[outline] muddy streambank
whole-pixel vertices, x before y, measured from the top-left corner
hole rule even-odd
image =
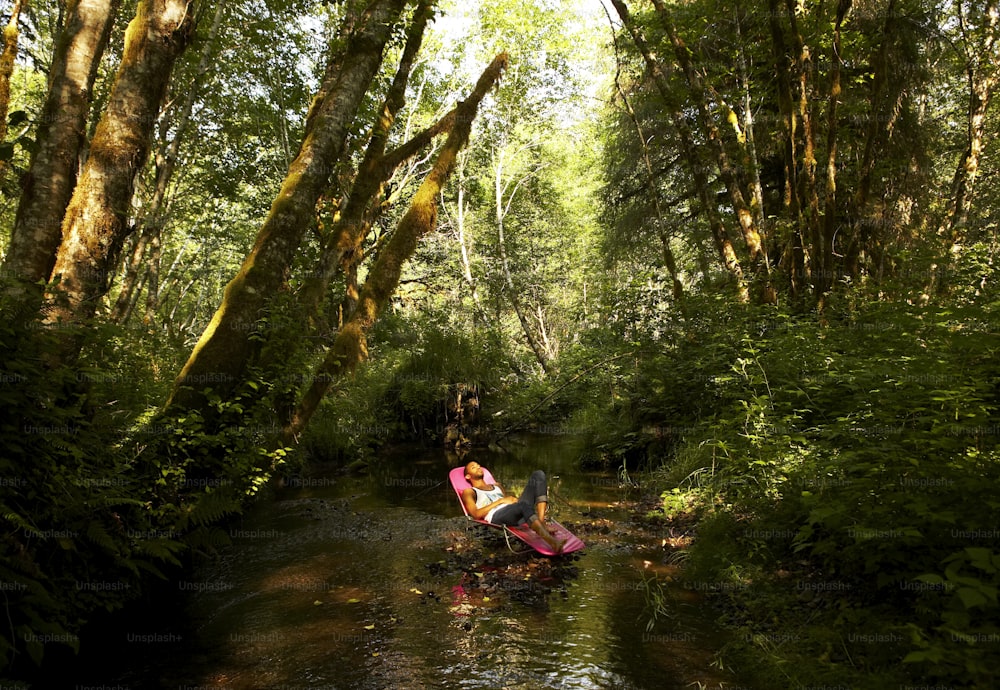
[[[373,462],[366,477],[316,471],[293,479],[228,530],[233,544],[195,568],[189,581],[178,583],[181,614],[169,629],[141,626],[144,641],[127,644],[116,668],[93,670],[83,683],[135,688],[317,689],[418,688],[750,688],[750,684],[713,666],[716,653],[728,640],[703,594],[682,586],[670,561],[670,535],[660,522],[643,517],[656,504],[612,475],[578,470],[570,438],[527,438],[511,453],[483,453],[477,458],[513,490],[537,467],[550,474],[551,515],[588,543],[586,551],[551,559],[508,546],[501,531],[467,522],[446,477],[461,460],[440,450],[396,449]]]

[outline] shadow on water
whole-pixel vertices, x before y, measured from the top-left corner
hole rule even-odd
[[[574,439],[570,437],[525,437],[508,452],[477,452],[461,458],[441,450],[399,449],[385,453],[367,477],[316,475],[291,481],[274,499],[255,508],[230,533],[233,543],[218,559],[199,567],[189,582],[179,583],[189,635],[180,640],[137,639],[116,673],[93,678],[97,684],[135,688],[317,689],[380,688],[635,688],[746,687],[712,666],[712,657],[725,640],[708,622],[715,616],[689,592],[665,585],[671,575],[656,538],[628,526],[616,477],[579,471]],[[499,531],[468,523],[446,478],[448,469],[473,458],[483,464],[515,491],[537,467],[549,473],[553,515],[589,543],[580,554],[554,559],[510,551]],[[649,583],[667,598],[656,617],[648,602]]]

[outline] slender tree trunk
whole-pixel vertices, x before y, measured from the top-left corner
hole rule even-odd
[[[740,16],[742,9],[738,5],[735,18],[740,45],[738,47],[738,68],[740,79],[743,85],[743,107],[742,144],[744,151],[746,165],[751,178],[751,199],[750,204],[755,224],[761,229],[762,243],[766,244],[766,235],[763,228],[764,224],[764,210],[763,189],[760,176],[760,166],[757,153],[750,78],[746,57],[746,51],[748,38],[743,34],[743,22]],[[764,257],[767,261],[767,247],[763,246]]]
[[[792,221],[791,238],[786,250],[790,265],[790,286],[792,298],[797,299],[806,289],[809,279],[806,246],[803,238],[804,229],[797,159],[798,122],[793,103],[791,84],[791,65],[784,38],[784,33],[780,20],[779,0],[769,0],[769,24],[776,70],[779,111],[782,117],[783,160],[785,177],[784,202]]]
[[[670,245],[670,238],[666,231],[666,218],[662,208],[659,190],[656,185],[654,172],[647,139],[637,115],[629,100],[626,92],[620,82],[621,62],[616,39],[615,41],[616,62],[618,67],[615,79],[615,87],[634,126],[641,149],[644,167],[646,171],[647,185],[656,216],[657,230],[660,239],[664,261],[672,280],[672,292],[675,303],[683,305],[684,292],[677,265],[675,256]]]
[[[127,29],[125,48],[107,108],[98,125],[88,157],[68,208],[63,225],[63,240],[58,251],[52,277],[60,282],[46,310],[45,323],[81,324],[94,315],[98,301],[108,289],[123,242],[133,229],[128,223],[128,211],[133,195],[135,178],[145,163],[149,150],[153,127],[160,109],[174,63],[188,43],[193,32],[193,9],[186,0],[141,0],[135,17]],[[80,338],[68,338],[64,358],[71,359],[79,352]]]
[[[464,175],[466,156],[460,156],[457,165],[457,198],[456,221],[456,233],[459,244],[463,270],[463,275],[469,287],[477,316],[485,326],[488,322],[486,315],[482,306],[476,282],[472,273],[471,263],[465,229],[466,225],[465,218],[465,179]]]
[[[837,10],[831,54],[831,82],[827,110],[827,162],[825,199],[821,246],[815,249],[823,269],[815,279],[818,294],[822,296],[830,290],[834,280],[834,254],[833,247],[837,216],[836,181],[838,122],[838,106],[841,93],[841,31],[844,20],[852,5],[852,0],[839,0]]]
[[[549,364],[545,353],[534,333],[521,302],[520,295],[515,286],[512,277],[506,247],[504,222],[506,214],[505,204],[503,196],[504,192],[503,176],[504,168],[504,151],[502,147],[495,158],[494,171],[495,219],[498,236],[498,246],[503,274],[510,301],[521,326],[524,337],[542,369],[547,375],[549,371]],[[516,187],[511,196],[516,192]]]
[[[861,275],[860,256],[867,247],[871,230],[871,222],[868,217],[868,209],[872,179],[876,157],[892,133],[894,123],[882,124],[885,110],[882,105],[891,75],[889,71],[888,52],[895,35],[897,16],[895,8],[896,0],[889,0],[879,46],[872,68],[873,76],[869,99],[869,113],[859,169],[858,183],[853,202],[850,238],[844,259],[844,273],[851,278],[857,278]],[[899,89],[901,95],[905,90]]]
[[[746,39],[743,32],[743,24],[740,14],[742,7],[738,5],[735,19],[740,43],[738,50],[738,68],[744,91],[743,106],[744,115],[740,143],[743,149],[745,166],[750,178],[750,208],[754,225],[760,233],[761,253],[765,278],[761,299],[763,303],[774,304],[777,300],[777,293],[774,287],[771,271],[771,241],[765,216],[763,190],[760,174],[760,165],[757,152],[750,78],[746,57]],[[733,113],[737,127],[739,121]]]
[[[56,44],[50,70],[47,96],[38,120],[36,144],[22,188],[10,244],[4,260],[3,275],[15,279],[8,289],[10,294],[23,301],[28,311],[36,311],[44,298],[40,285],[49,280],[62,236],[60,228],[76,183],[79,157],[84,140],[95,77],[120,0],[77,0],[67,4],[65,20]]]
[[[815,286],[819,276],[823,275],[826,268],[823,264],[822,241],[822,233],[816,177],[817,162],[816,158],[815,131],[810,105],[812,89],[810,75],[813,67],[811,50],[805,43],[798,26],[796,0],[786,0],[785,4],[795,51],[795,70],[798,76],[799,86],[798,116],[802,126],[802,136],[803,140],[801,169],[797,175],[799,202],[807,204],[804,219],[810,241],[809,251],[806,258],[810,262],[809,275],[811,283]]]
[[[18,49],[19,30],[18,26],[22,9],[27,4],[27,0],[15,0],[8,23],[5,27],[3,33],[3,47],[0,53],[0,144],[6,139],[10,96],[10,82]]]
[[[748,302],[748,293],[741,265],[710,190],[706,173],[697,153],[693,137],[685,121],[683,114],[671,107],[670,116],[679,136],[682,154],[689,166],[698,196],[704,211],[708,217],[710,229],[717,252],[724,267],[733,278],[737,287],[737,296],[740,302]],[[622,0],[610,0],[642,55],[664,100],[668,104],[672,101],[668,77],[663,64],[655,58],[641,30],[634,23],[626,6]]]
[[[152,324],[157,314],[159,307],[159,293],[160,283],[159,276],[162,258],[162,243],[160,234],[155,234],[150,241],[150,250],[148,256],[148,268],[145,281],[146,295],[146,302],[143,323]]]
[[[967,147],[963,153],[956,168],[951,187],[951,193],[947,210],[945,235],[952,251],[965,240],[967,232],[968,216],[984,144],[987,113],[1000,78],[997,66],[1000,59],[1000,4],[996,0],[990,0],[982,10],[984,20],[982,45],[967,47],[967,77],[969,89],[969,102],[967,118]]]
[[[692,62],[691,53],[677,31],[663,0],[652,1],[674,47],[676,57],[685,77],[698,111],[701,125],[717,163],[720,174],[734,207],[741,230],[752,262],[759,260],[763,249],[760,232],[755,223],[753,214],[745,199],[720,135],[718,126],[711,111],[708,94],[700,75]]]
[[[330,351],[318,369],[292,417],[282,430],[279,442],[286,446],[291,445],[304,428],[334,381],[354,369],[367,358],[367,335],[398,286],[403,265],[413,254],[421,237],[432,230],[436,224],[438,195],[454,167],[457,155],[467,142],[480,102],[500,77],[507,64],[507,54],[500,54],[480,77],[471,95],[458,106],[452,129],[432,169],[424,180],[384,250],[380,252],[361,291],[357,309],[339,331]]]
[[[558,342],[549,338],[545,320],[545,313],[543,307],[539,304],[536,308],[536,317],[538,321],[538,326],[542,344],[548,361],[558,356]]]
[[[684,296],[683,285],[680,278],[675,256],[670,245],[670,238],[666,231],[667,218],[662,208],[660,195],[645,133],[622,85],[616,75],[615,85],[619,95],[634,126],[642,154],[643,165],[645,169],[647,188],[654,207],[656,228],[661,245],[664,261],[672,280],[672,292],[675,303],[682,304]]]
[[[287,272],[311,221],[317,202],[327,186],[334,163],[341,158],[350,127],[382,61],[383,50],[402,11],[406,0],[373,0],[349,38],[345,51],[332,55],[322,84],[307,118],[304,140],[252,248],[238,273],[226,287],[222,302],[176,380],[166,407],[182,409],[199,406],[204,402],[202,382],[210,381],[213,389],[224,397],[238,385],[254,347],[249,336],[256,322],[265,315],[269,302],[285,282]]]
[[[136,280],[136,288],[132,293],[132,298],[126,306],[123,314],[119,322],[123,324],[127,323],[131,317],[137,304],[139,296],[139,292],[144,288],[148,281],[149,275],[149,270],[147,270]]]
[[[168,188],[174,172],[181,144],[186,134],[196,98],[200,91],[201,82],[208,70],[226,6],[225,0],[217,0],[214,16],[208,35],[205,39],[192,82],[185,87],[185,96],[176,117],[173,139],[156,153],[155,164],[156,170],[153,193],[142,221],[142,232],[133,250],[111,317],[116,322],[124,321],[131,305],[135,304],[132,294],[135,289],[146,248],[155,242],[158,246],[165,221],[163,210]],[[171,120],[165,118],[161,126],[164,144]]]

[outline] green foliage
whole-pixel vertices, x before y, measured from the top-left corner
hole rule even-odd
[[[511,382],[509,356],[498,348],[495,337],[484,329],[449,322],[443,315],[429,315],[418,319],[387,313],[377,325],[370,343],[373,358],[349,380],[344,382],[328,396],[300,441],[305,455],[315,461],[339,461],[369,458],[375,448],[393,440],[440,441],[447,427],[454,425],[472,433],[486,424],[482,411],[501,404]],[[455,408],[460,396],[465,403],[462,414]]]
[[[914,622],[907,626],[915,650],[907,655],[903,662],[913,664],[929,677],[948,679],[960,678],[985,686],[995,677],[997,656],[993,648],[1000,639],[997,592],[1000,585],[1000,556],[994,548],[967,547],[950,555],[942,563],[945,572],[924,574],[916,578],[922,592],[921,609],[939,613],[940,618],[926,629]]]
[[[635,424],[659,424],[675,430],[676,441],[661,473],[673,490],[664,494],[664,507],[673,515],[697,502],[704,517],[686,563],[692,577],[721,581],[780,568],[796,570],[805,579],[821,576],[842,586],[853,603],[876,613],[876,619],[855,619],[845,614],[828,622],[845,638],[863,626],[889,625],[900,656],[881,657],[880,664],[898,663],[905,656],[911,674],[981,684],[997,663],[995,640],[998,576],[994,560],[998,538],[991,517],[1000,505],[992,490],[1000,479],[997,434],[996,302],[981,301],[952,307],[918,307],[897,303],[852,304],[851,309],[829,310],[824,319],[813,316],[789,317],[773,310],[732,309],[692,324],[668,351],[650,358],[649,375],[634,386]],[[850,655],[864,655],[863,645],[846,645]]]
[[[169,362],[175,350],[159,341],[156,332],[96,324],[85,334],[91,344],[74,368],[53,365],[67,331],[39,329],[33,320],[7,307],[0,329],[0,357],[4,363],[0,384],[0,515],[4,535],[0,543],[0,574],[8,623],[0,631],[0,666],[21,672],[42,661],[47,649],[61,645],[77,650],[81,628],[96,611],[114,611],[139,595],[150,578],[173,577],[192,551],[210,551],[229,541],[218,525],[242,509],[248,498],[257,495],[285,457],[285,449],[273,448],[274,420],[259,409],[273,409],[271,393],[281,387],[250,379],[231,401],[213,400],[210,419],[196,412],[173,419],[156,418],[152,404],[163,397],[169,383],[155,371]]]
[[[0,581],[3,587],[6,624],[0,632],[0,667],[22,668],[41,661],[46,649],[60,644],[79,649],[78,631],[94,610],[116,610],[139,592],[144,574],[161,575],[163,565],[176,565],[184,545],[156,525],[126,454],[119,445],[122,428],[111,423],[117,416],[109,402],[99,406],[95,391],[107,390],[109,378],[96,378],[86,369],[80,371],[51,367],[62,334],[36,329],[9,308],[0,329],[0,357],[4,362],[0,392],[0,505],[3,538],[0,542]]]

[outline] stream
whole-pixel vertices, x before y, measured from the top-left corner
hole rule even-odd
[[[233,544],[197,568],[190,581],[180,582],[183,631],[149,621],[131,627],[113,673],[106,669],[86,679],[93,686],[138,688],[319,690],[402,688],[605,688],[609,689],[748,688],[747,684],[712,666],[713,656],[727,638],[712,622],[716,615],[697,593],[675,583],[658,532],[637,528],[625,503],[638,499],[640,490],[621,488],[617,475],[578,470],[578,442],[571,436],[529,435],[512,441],[509,452],[472,451],[461,458],[442,449],[400,448],[382,453],[367,476],[316,474],[290,480],[271,500],[261,502],[228,531]],[[518,490],[532,470],[542,468],[549,474],[550,514],[588,543],[584,552],[554,559],[509,550],[501,531],[468,522],[446,477],[449,469],[472,459],[490,468],[509,490]]]

